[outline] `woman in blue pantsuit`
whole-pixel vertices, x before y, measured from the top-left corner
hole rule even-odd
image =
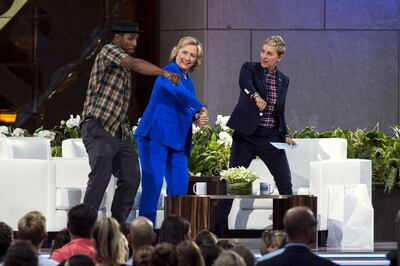
[[[163,69],[180,75],[180,82],[176,85],[160,75],[156,80],[149,103],[142,117],[134,135],[138,145],[139,156],[142,172],[142,192],[139,215],[148,217],[155,225],[156,211],[164,176],[166,180],[168,195],[183,195],[187,194],[188,180],[187,157],[190,157],[192,136],[192,122],[200,125],[208,123],[208,113],[206,108],[195,96],[195,89],[191,78],[189,74],[200,64],[203,53],[201,43],[193,37],[183,37],[172,50],[170,57],[171,63]]]

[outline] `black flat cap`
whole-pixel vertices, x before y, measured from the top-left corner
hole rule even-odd
[[[139,33],[143,32],[139,29],[139,27],[138,23],[134,21],[123,20],[119,20],[114,22],[112,28],[112,32],[127,33]]]

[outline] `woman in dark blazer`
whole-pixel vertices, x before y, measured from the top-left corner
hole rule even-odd
[[[265,40],[262,46],[260,54],[260,62],[248,62],[244,63],[241,69],[239,80],[240,89],[240,94],[238,102],[227,124],[230,128],[234,129],[233,140],[229,167],[236,167],[241,166],[248,167],[253,159],[257,156],[265,163],[273,176],[279,193],[284,195],[288,195],[292,194],[291,174],[285,152],[272,146],[269,142],[285,142],[291,145],[295,144],[288,134],[285,116],[285,100],[290,79],[277,69],[278,63],[282,60],[285,49],[285,44],[283,40],[280,36],[272,36]],[[227,218],[233,201],[225,200],[227,201],[220,201],[220,212],[217,213],[215,232],[220,235],[227,224]]]
[[[200,64],[203,52],[201,43],[193,37],[183,37],[173,49],[170,56],[170,63],[163,69],[180,75],[180,82],[176,85],[160,75],[155,83],[149,103],[141,119],[134,136],[137,142],[142,173],[142,191],[139,214],[148,218],[155,224],[157,206],[164,176],[166,180],[168,195],[183,195],[187,194],[188,180],[187,158],[191,154],[192,131],[192,123],[194,122],[200,125],[208,123],[208,113],[205,107],[195,96],[195,89],[190,74]]]

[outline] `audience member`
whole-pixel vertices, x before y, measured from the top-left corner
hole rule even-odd
[[[50,259],[45,255],[40,255],[41,251],[41,247],[44,242],[47,238],[46,219],[42,213],[38,211],[32,211],[23,216],[18,222],[18,231],[17,235],[18,239],[25,240],[29,240],[33,245],[38,256],[38,265],[41,266],[53,265],[57,265],[58,263]]]
[[[4,222],[0,222],[0,262],[1,264],[4,260],[4,258],[8,249],[11,245],[13,241],[13,231],[11,227],[5,223]]]
[[[184,236],[185,240],[192,240],[191,233],[191,223],[188,221],[184,219]]]
[[[387,258],[390,262],[390,266],[395,266],[399,265],[397,263],[397,254],[398,250],[391,250],[386,256]]]
[[[4,266],[35,266],[39,265],[38,262],[38,257],[36,248],[33,245],[31,241],[27,240],[16,240],[9,248],[7,251],[4,261]]]
[[[151,263],[152,266],[177,266],[178,264],[178,259],[175,246],[173,244],[167,243],[162,243],[156,245],[152,254]]]
[[[126,239],[120,231],[120,226],[118,222],[112,217],[108,217],[97,221],[93,229],[92,236],[94,247],[96,251],[96,266],[112,266],[124,264],[127,260],[128,255],[126,250],[125,243]]]
[[[156,240],[156,236],[153,230],[153,225],[151,221],[145,217],[139,216],[132,221],[129,227],[129,233],[127,237],[131,250],[132,254],[132,258],[127,261],[127,265],[132,265],[132,259],[134,257],[137,250],[144,246],[151,246],[154,242]]]
[[[85,255],[74,255],[70,257],[65,261],[59,264],[59,266],[95,266],[95,263],[94,263],[92,258]]]
[[[90,238],[91,236],[91,231],[97,219],[97,214],[96,210],[92,207],[88,206],[84,204],[81,204],[74,207],[69,210],[68,215],[67,229],[70,235],[71,241],[62,247],[54,250],[52,253],[51,258],[56,261],[61,262],[66,260],[70,257],[74,255],[84,255],[88,256],[94,260],[95,256],[95,250],[92,242]]]
[[[215,261],[213,265],[214,266],[246,266],[245,262],[242,257],[235,252],[231,250],[224,250],[226,251],[222,251],[221,253]]]
[[[151,265],[152,254],[154,250],[154,247],[152,246],[143,246],[136,251],[134,256],[133,259],[133,265],[136,266],[151,266],[152,264]]]
[[[204,260],[201,253],[200,249],[196,243],[194,241],[186,240],[177,245],[176,249],[178,256],[179,262],[178,266],[205,266]]]
[[[216,244],[218,240],[216,236],[211,232],[207,230],[202,230],[195,236],[194,240],[196,244],[200,247],[204,245],[214,245]]]
[[[53,241],[52,242],[52,246],[50,254],[51,257],[54,251],[54,250],[58,249],[69,243],[71,240],[71,238],[67,228],[65,228],[63,229],[57,233]]]
[[[260,261],[268,259],[282,253],[284,250],[284,246],[286,245],[287,239],[287,235],[285,232],[278,230],[265,230],[262,234],[261,238],[260,251],[260,252],[262,256],[259,260]]]
[[[235,246],[230,249],[240,255],[243,259],[246,265],[247,266],[254,266],[256,262],[256,260],[252,252],[247,248],[243,246]]]
[[[281,248],[286,244],[287,240],[287,234],[284,232],[280,230],[264,230],[261,237],[260,250],[261,255],[264,255]]]
[[[178,216],[172,215],[167,217],[163,220],[163,221],[161,226],[159,236],[158,243],[169,243],[174,245],[178,245],[181,241],[187,240],[187,228],[186,228],[184,219]]]
[[[218,240],[217,244],[215,244],[221,248],[221,249],[226,250],[232,249],[234,246],[235,245],[228,240],[224,239],[222,240]]]
[[[303,265],[312,266],[337,265],[332,262],[313,254],[308,247],[313,243],[315,243],[316,237],[316,220],[312,211],[306,207],[295,207],[288,210],[284,216],[283,220],[283,224],[288,236],[288,244],[286,244],[285,249],[282,253],[269,259],[257,262],[257,266],[282,265],[282,266],[291,265],[301,266]]]

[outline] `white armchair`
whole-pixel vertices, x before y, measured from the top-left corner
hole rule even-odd
[[[37,210],[42,212],[46,217],[49,225],[54,222],[54,216],[50,215],[54,206],[55,198],[55,191],[54,166],[51,162],[51,151],[50,142],[48,139],[37,137],[31,137],[27,138],[21,137],[9,137],[0,139],[0,219],[8,224],[15,230],[17,229],[17,223],[19,219],[29,211]]]
[[[54,226],[52,227],[53,231],[58,231],[66,226],[67,220],[67,212],[73,207],[83,202],[83,200],[86,189],[90,168],[86,151],[81,138],[75,139],[67,139],[62,142],[62,157],[58,158],[53,158],[53,162],[55,166],[55,179],[56,201],[54,212]],[[101,203],[98,216],[101,217],[110,216],[111,205],[114,193],[115,185],[115,178],[112,177],[104,195],[102,203]]]
[[[367,185],[370,192],[371,190],[371,173],[370,169],[371,165],[369,160],[351,160],[347,159],[347,140],[339,138],[325,138],[323,139],[294,139],[298,146],[293,149],[286,150],[286,152],[292,175],[292,181],[294,194],[309,194],[318,196],[318,206],[319,230],[326,230],[326,210],[324,202],[327,201],[325,192],[320,185],[326,183],[333,184],[337,180],[346,179],[345,184],[356,184],[363,183]],[[260,230],[268,228],[272,226],[272,199],[259,199],[255,200],[247,199],[235,199],[232,208],[228,218],[228,227],[231,229],[256,229]],[[262,181],[274,184],[274,180],[268,169],[260,159],[255,159],[249,167],[260,175],[261,179],[253,182],[253,194],[259,194],[259,183]],[[355,173],[359,175],[351,177],[348,177]],[[278,194],[277,188],[273,194]],[[313,183],[319,180],[318,185]]]

